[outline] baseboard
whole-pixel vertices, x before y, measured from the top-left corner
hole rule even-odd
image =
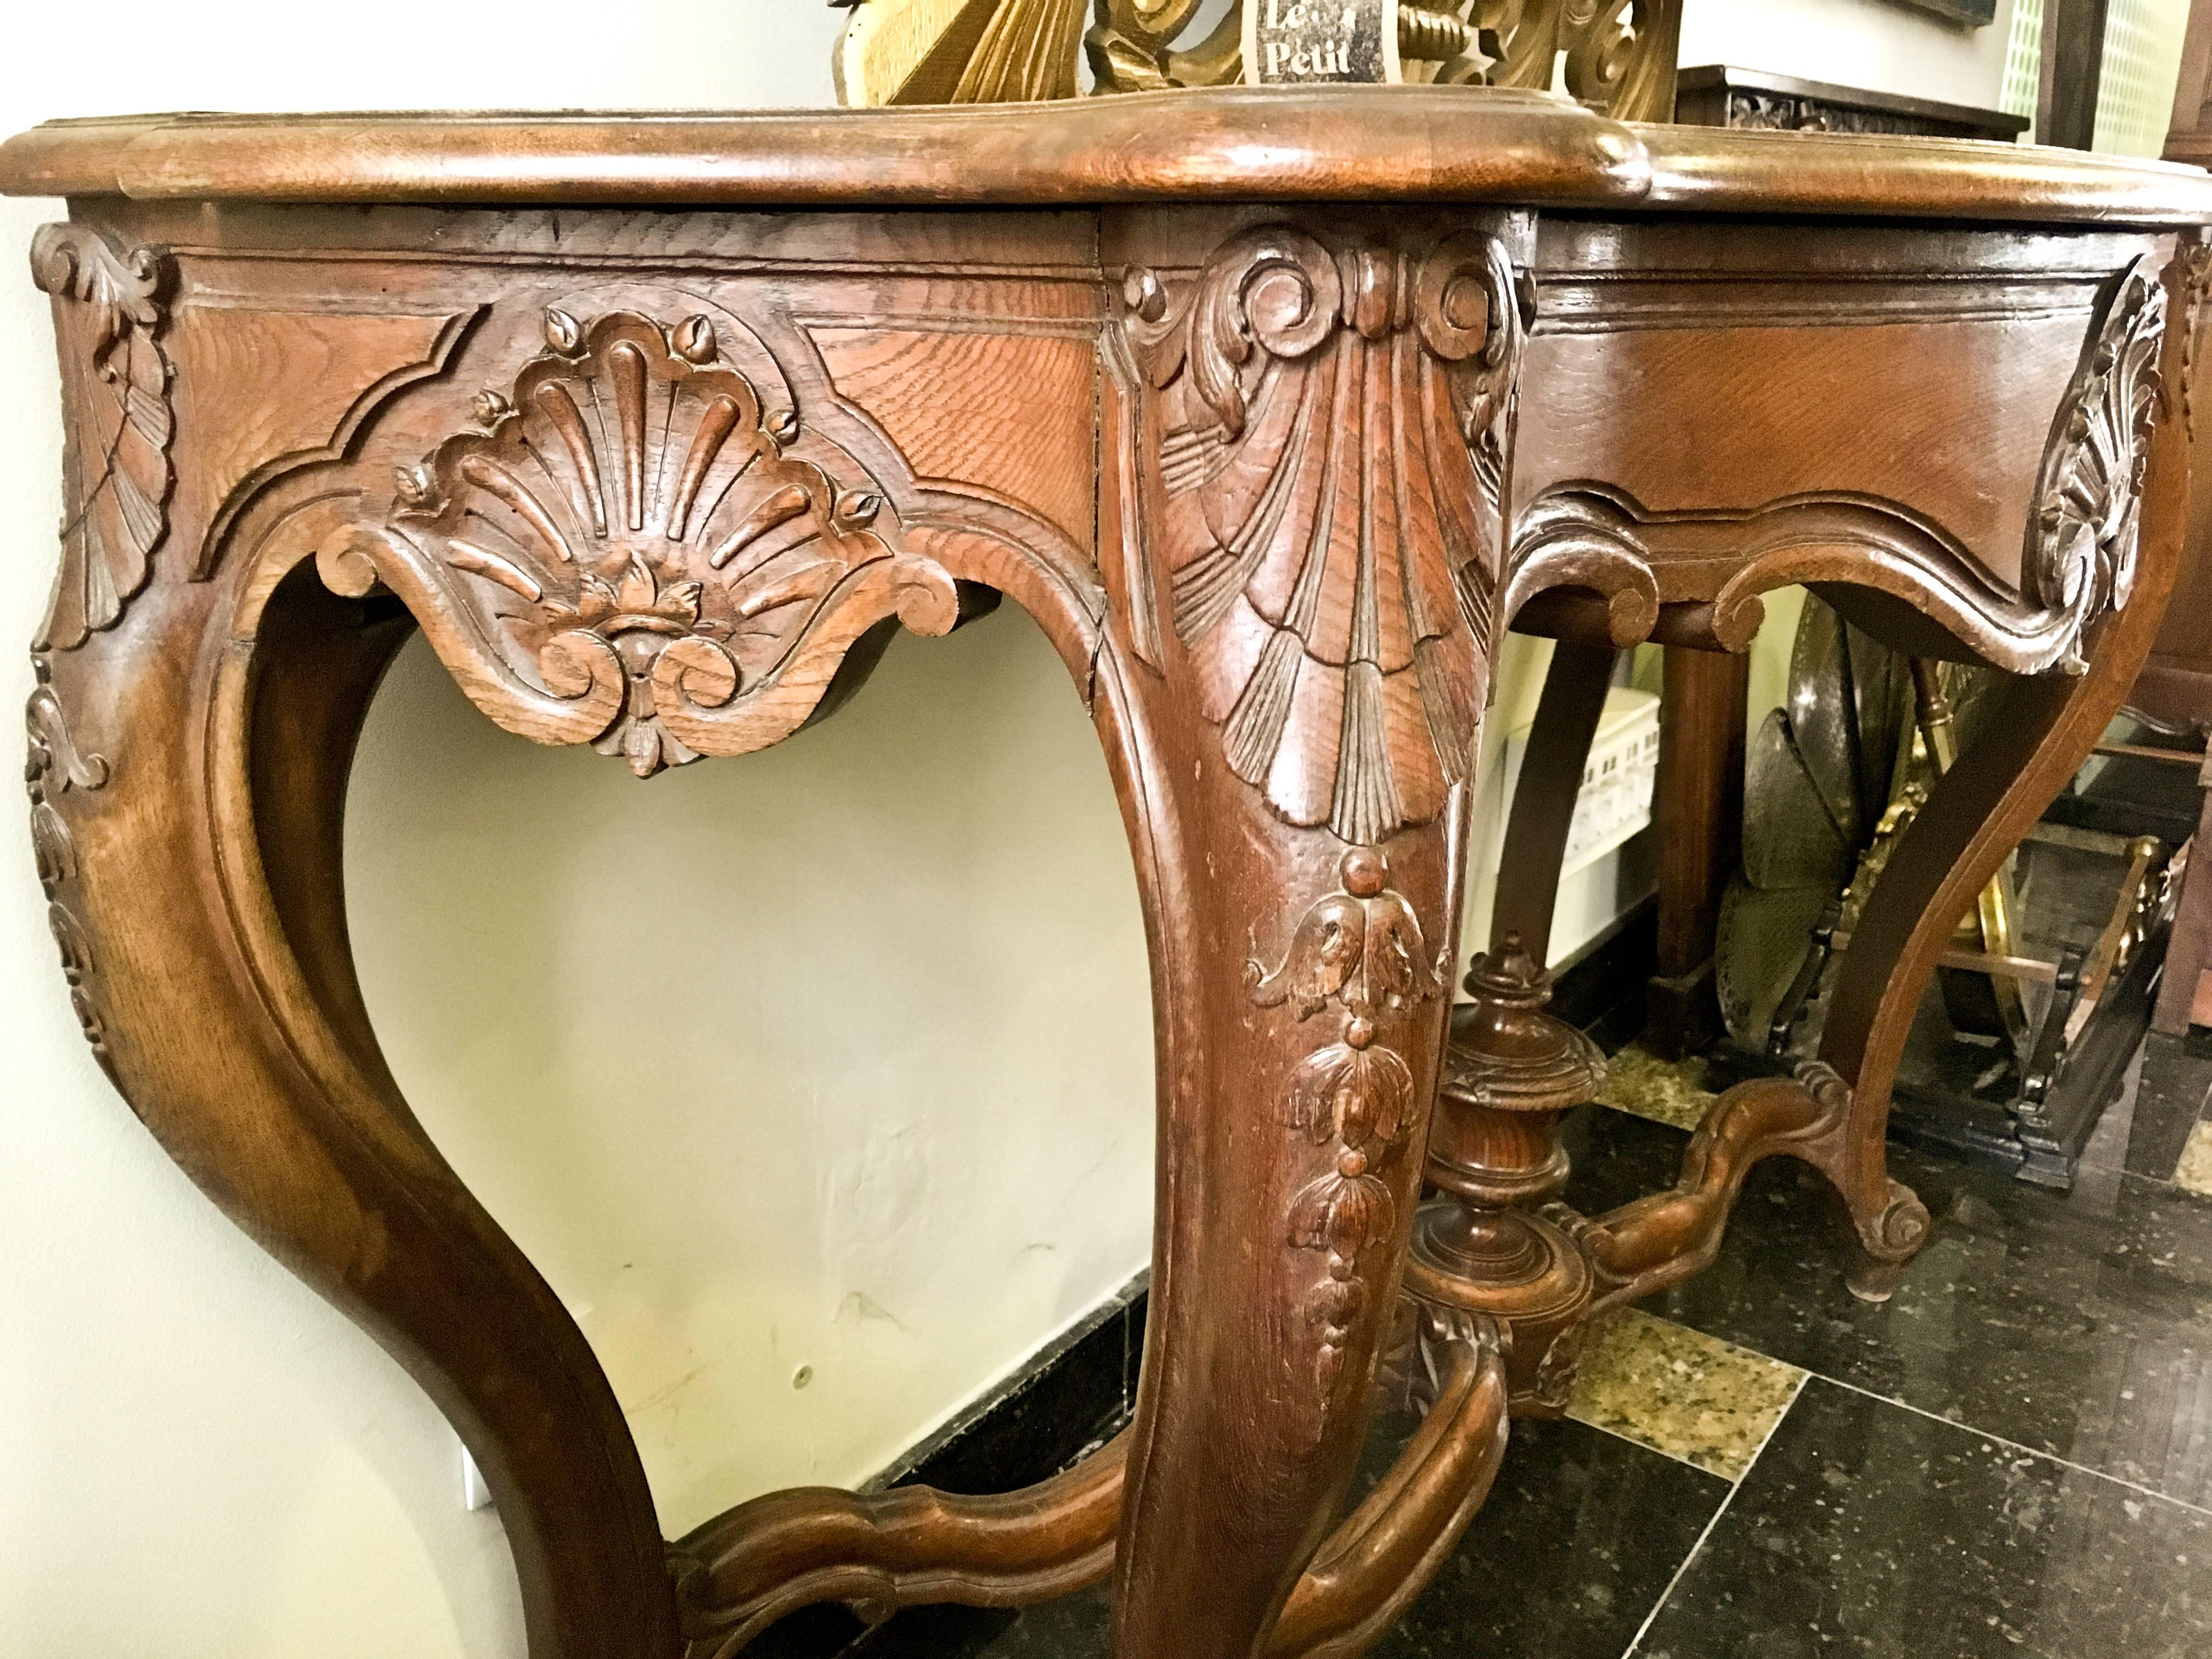
[[[964,1495],[1013,1492],[1056,1474],[1121,1430],[1133,1411],[1150,1274],[1147,1268],[1111,1299],[1042,1348],[1001,1383],[865,1484],[864,1491],[918,1484]]]

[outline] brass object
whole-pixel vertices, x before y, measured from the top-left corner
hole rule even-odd
[[[840,100],[849,106],[1030,101],[1078,96],[1078,55],[1087,60],[1097,93],[1218,87],[1245,81],[1243,0],[1237,0],[1204,37],[1186,41],[1201,0],[1096,0],[1096,22],[1083,31],[1084,0],[830,0],[854,15],[834,56]],[[1403,81],[1551,90],[1557,84],[1587,106],[1624,120],[1668,120],[1673,113],[1682,0],[1448,0],[1440,5],[1396,4],[1396,40]]]

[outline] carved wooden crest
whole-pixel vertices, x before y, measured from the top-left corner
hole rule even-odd
[[[545,316],[546,349],[525,365],[509,392],[482,394],[473,428],[458,432],[398,477],[397,496],[382,533],[358,538],[322,560],[326,580],[355,593],[379,578],[405,597],[465,689],[501,723],[543,742],[591,742],[645,775],[708,753],[744,753],[787,735],[812,712],[853,642],[895,615],[921,633],[948,632],[958,615],[954,582],[935,562],[896,551],[876,530],[885,504],[872,489],[841,487],[820,465],[786,453],[801,432],[792,410],[768,410],[752,383],[721,358],[713,322],[701,314],[669,327],[636,313],[612,312],[586,325],[556,310]]]
[[[113,625],[150,574],[152,554],[167,531],[167,507],[174,475],[168,453],[175,424],[170,400],[171,365],[157,337],[166,319],[161,298],[172,269],[167,255],[148,248],[119,254],[97,233],[76,224],[43,226],[35,234],[32,252],[33,279],[52,297],[64,380],[65,495],[60,566],[50,606],[33,646],[35,651],[74,649],[94,632]]]
[[[1474,232],[1453,234],[1417,256],[1366,244],[1336,252],[1297,228],[1267,226],[1227,243],[1195,281],[1173,291],[1149,270],[1128,273],[1124,325],[1158,400],[1158,521],[1148,538],[1171,592],[1172,624],[1200,680],[1198,707],[1221,731],[1229,766],[1292,823],[1328,826],[1348,842],[1376,843],[1402,825],[1431,821],[1471,767],[1486,680],[1499,555],[1507,412],[1526,335],[1528,306],[1501,242]]]
[[[2069,617],[2074,627],[2061,666],[2074,673],[2087,671],[2081,632],[2105,610],[2124,608],[2131,593],[2140,535],[2139,510],[2150,436],[2159,412],[2161,352],[2167,317],[2167,295],[2147,258],[2129,269],[2060,411],[2054,439],[2045,457],[2024,570],[2033,597],[2044,605]]]

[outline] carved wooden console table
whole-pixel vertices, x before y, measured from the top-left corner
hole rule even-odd
[[[171,118],[49,125],[0,149],[0,189],[71,202],[33,248],[64,375],[69,507],[28,715],[36,851],[70,995],[100,1060],[167,1151],[244,1228],[387,1345],[441,1404],[488,1474],[514,1548],[535,1659],[706,1659],[808,1601],[1022,1602],[1114,1572],[1123,1659],[1356,1654],[1396,1616],[1479,1507],[1502,1453],[1506,1408],[1552,1409],[1590,1317],[1697,1270],[1752,1159],[1787,1152],[1829,1176],[1856,1222],[1860,1287],[1877,1295],[1926,1236],[1926,1213],[1884,1171],[1883,1121],[1903,1027],[1960,910],[2084,754],[2146,655],[2179,556],[2190,349],[2212,185],[2191,171],[1943,142],[1626,127],[1534,94],[1419,88],[1273,95],[1228,90],[988,110],[741,116]],[[1153,950],[1161,1136],[1154,1300],[1137,1424],[1123,1442],[1046,1486],[996,1499],[782,1492],[665,1545],[623,1417],[588,1346],[546,1285],[436,1155],[384,1069],[349,963],[337,839],[352,742],[382,668],[415,627],[486,714],[538,742],[593,744],[640,774],[773,744],[852,691],[894,626],[939,635],[1004,594],[1039,619],[1094,714],[1123,802]],[[1912,653],[1974,658],[2022,675],[1996,738],[1942,781],[1862,918],[1818,1066],[1735,1092],[1693,1146],[1681,1188],[1601,1218],[1562,1212],[1553,1124],[1599,1062],[1542,1012],[1542,978],[1509,937],[1477,969],[1478,1007],[1444,1067],[1472,765],[1495,643],[1510,625],[1559,636],[1564,659],[1516,823],[1508,921],[1538,933],[1601,661],[1638,639],[1742,650],[1769,588],[1803,581]],[[1338,1516],[1405,1282],[1425,1427],[1381,1488]]]

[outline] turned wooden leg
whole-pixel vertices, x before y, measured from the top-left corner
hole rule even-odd
[[[394,1088],[368,1029],[347,950],[339,842],[347,769],[368,696],[408,626],[330,595],[298,570],[269,593],[234,584],[167,586],[141,598],[123,629],[45,659],[32,709],[33,799],[41,866],[81,1018],[132,1107],[183,1169],[263,1246],[374,1334],[431,1394],[460,1432],[492,1486],[519,1572],[532,1659],[671,1659],[680,1645],[652,1501],[615,1399],[584,1339],[541,1279],[439,1158]]]
[[[1457,1016],[1429,1146],[1427,1179],[1444,1194],[1422,1209],[1408,1270],[1408,1292],[1427,1307],[1494,1318],[1510,1333],[1509,1373],[1512,1409],[1524,1414],[1556,1415],[1565,1406],[1582,1322],[1595,1286],[1589,1267],[1568,1232],[1540,1212],[1564,1191],[1571,1167],[1558,1131],[1563,1113],[1593,1096],[1606,1072],[1596,1046],[1547,1011],[1551,981],[1544,966],[1566,841],[1591,745],[1605,706],[1615,654],[1612,647],[1562,640],[1556,646],[1512,804],[1501,858],[1491,951],[1475,962],[1465,982],[1474,1001]]]
[[[1721,1027],[1713,968],[1720,901],[1741,851],[1749,656],[1670,647],[1664,652],[1664,692],[1654,818],[1660,833],[1656,971],[1648,986],[1644,1046],[1664,1059],[1679,1060],[1718,1036]]]

